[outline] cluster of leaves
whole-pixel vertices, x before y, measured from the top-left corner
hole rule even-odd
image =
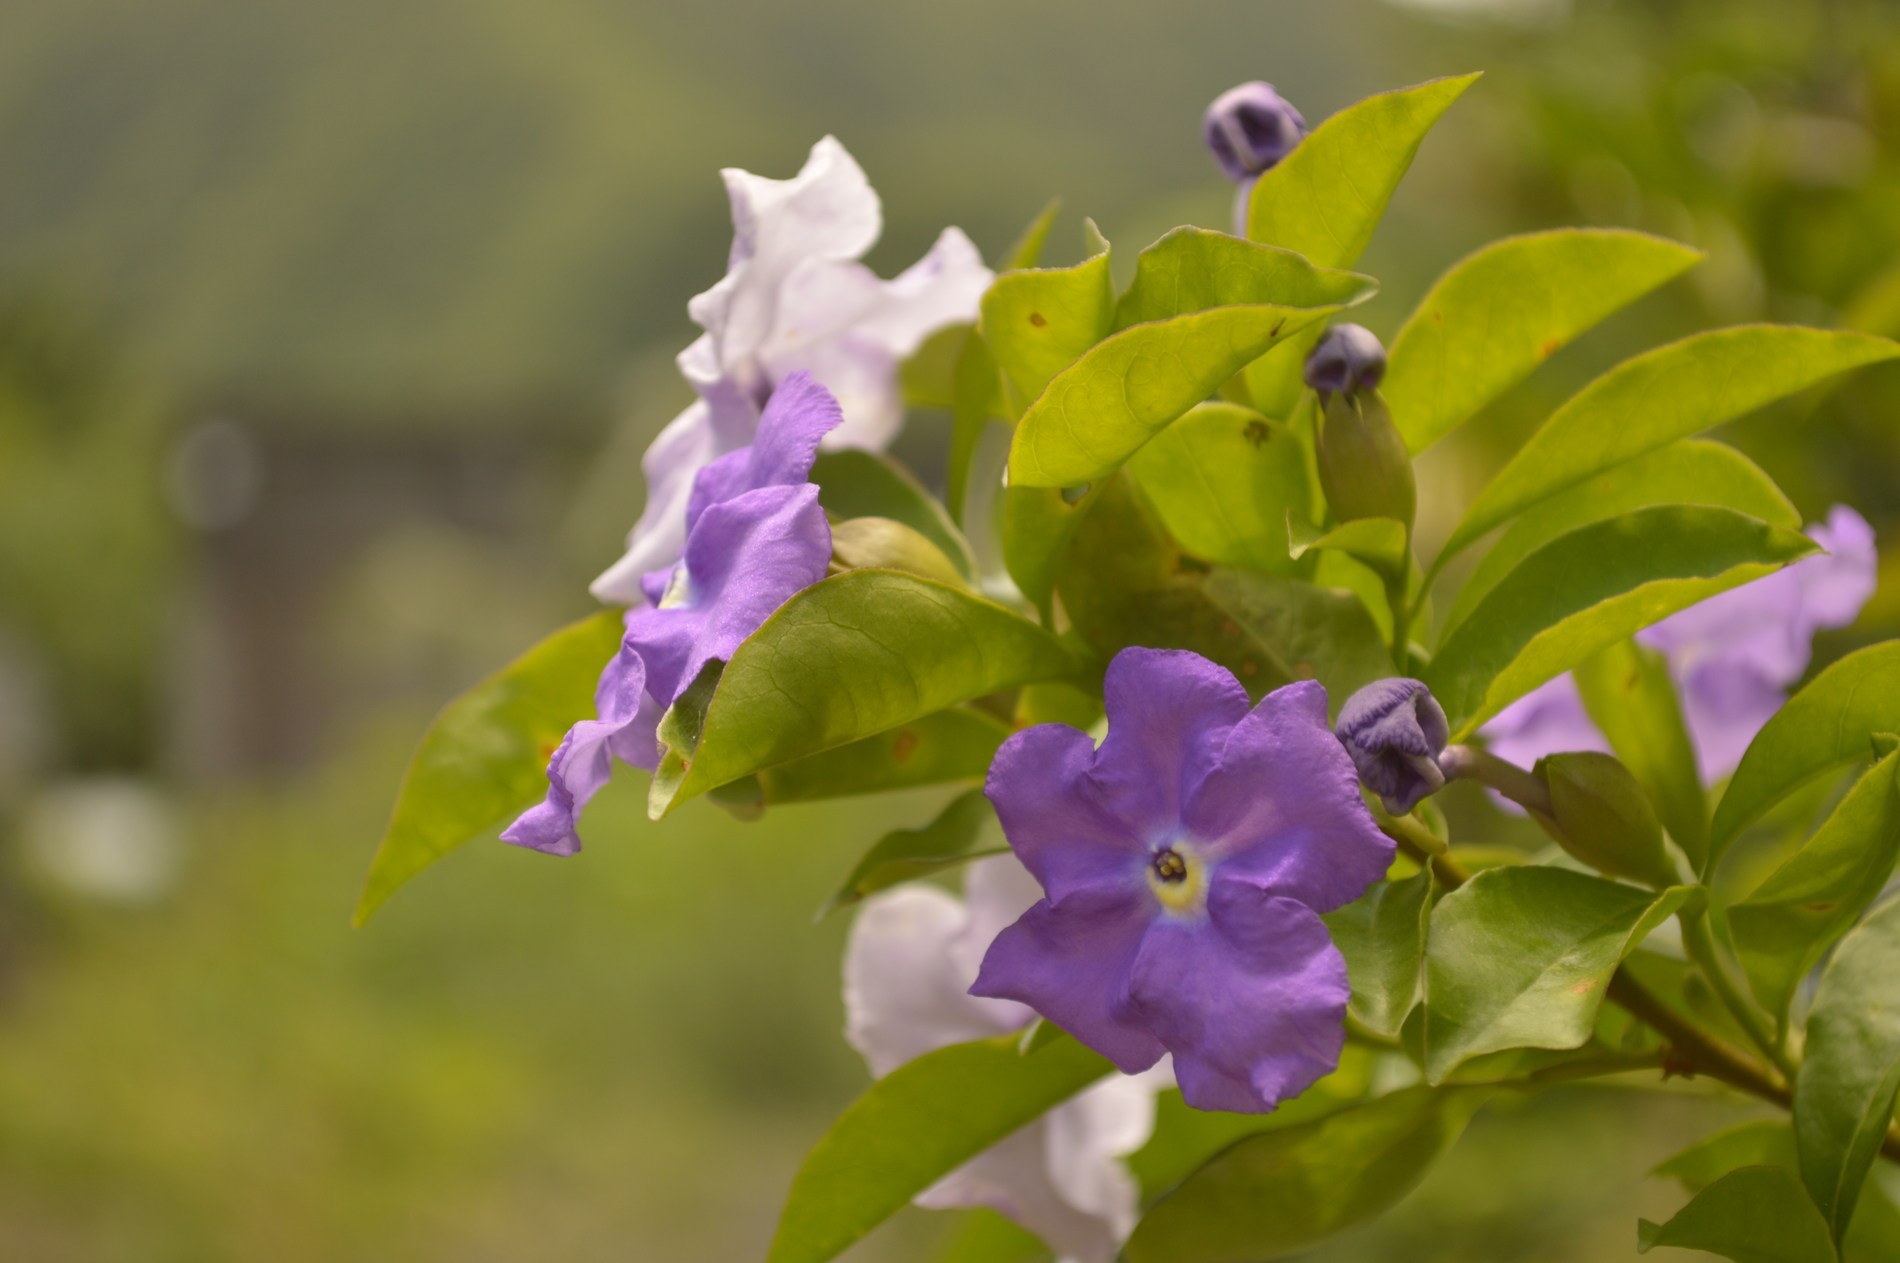
[[[1813,553],[1796,511],[1761,468],[1701,433],[1859,366],[1900,355],[1900,345],[1856,334],[1766,325],[1720,329],[1655,349],[1611,369],[1563,404],[1475,497],[1435,558],[1421,566],[1408,520],[1333,521],[1315,468],[1317,410],[1299,368],[1328,319],[1375,292],[1352,268],[1425,134],[1471,82],[1459,77],[1369,99],[1329,119],[1253,187],[1245,238],[1183,227],[1140,252],[1129,288],[1117,293],[1105,239],[1074,267],[1036,268],[1051,216],[1039,219],[983,302],[980,322],[928,348],[954,427],[944,504],[893,463],[861,452],[826,457],[815,474],[837,538],[832,575],[792,599],[672,708],[659,730],[669,750],[649,792],[654,819],[705,793],[742,812],[787,802],[979,780],[1000,740],[1028,722],[1099,720],[1102,664],[1126,645],[1190,648],[1229,667],[1255,696],[1296,678],[1319,678],[1336,704],[1368,680],[1404,672],[1428,681],[1462,740],[1515,699],[1567,671],[1642,794],[1643,827],[1549,864],[1451,846],[1435,809],[1385,823],[1416,860],[1329,921],[1353,977],[1348,1065],[1319,1088],[1269,1118],[1190,1119],[1174,1102],[1136,1166],[1149,1202],[1125,1257],[1178,1263],[1282,1257],[1374,1215],[1403,1195],[1490,1097],[1604,1074],[1699,1075],[1791,1108],[1793,1117],[1717,1136],[1664,1167],[1695,1195],[1668,1224],[1641,1226],[1640,1249],[1663,1244],[1783,1263],[1884,1257],[1900,1246],[1900,1215],[1865,1179],[1878,1152],[1900,1153],[1891,1122],[1900,1072],[1900,1020],[1884,989],[1900,959],[1900,906],[1872,907],[1900,855],[1900,642],[1867,648],[1819,674],[1764,728],[1718,799],[1700,779],[1668,671],[1632,635],[1675,612]],[[1631,231],[1560,230],[1501,240],[1451,267],[1392,338],[1383,398],[1413,455],[1443,439],[1568,342],[1696,263],[1695,250]],[[1048,1027],[930,1052],[880,1080],[840,1118],[797,1175],[770,1263],[832,1259],[947,1172],[1112,1070],[1108,1062]],[[372,871],[359,919],[423,866],[537,797],[545,753],[588,704],[616,624],[604,615],[559,633],[451,706],[423,743]],[[926,827],[884,838],[846,878],[833,906],[993,850],[988,803],[972,790]],[[1023,599],[1011,604],[979,590],[992,549]],[[1439,581],[1448,561],[1489,538],[1489,549],[1455,590]],[[1364,1073],[1365,1057],[1410,1068],[1411,1087]],[[1648,945],[1671,918],[1682,927],[1683,954]],[[1833,953],[1809,1003],[1800,984]]]

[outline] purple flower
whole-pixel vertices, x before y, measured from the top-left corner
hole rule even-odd
[[[855,161],[837,140],[827,136],[815,145],[804,168],[791,180],[773,180],[732,168],[724,172],[735,231],[726,277],[690,301],[689,314],[706,332],[678,356],[678,365],[700,397],[659,434],[642,460],[647,484],[647,505],[628,539],[628,552],[593,583],[592,592],[603,601],[638,605],[643,575],[676,561],[684,541],[683,516],[695,473],[711,462],[752,442],[766,400],[786,374],[805,369],[829,385],[842,406],[844,421],[828,441],[829,446],[882,448],[900,427],[903,411],[897,368],[931,333],[948,325],[975,319],[980,298],[993,277],[972,243],[957,228],[946,229],[925,257],[893,280],[883,280],[857,261],[877,239],[882,225],[879,199]]]
[[[1022,1030],[1035,1018],[1033,1011],[1014,1001],[976,998],[968,993],[985,950],[998,932],[1038,899],[1036,883],[1014,857],[998,856],[969,866],[963,901],[934,886],[910,884],[869,898],[854,921],[844,959],[846,1036],[879,1078],[924,1053],[947,1045]],[[1165,1065],[1138,1076],[1111,1075],[965,1163],[914,1199],[929,1208],[988,1207],[1035,1232],[1068,1263],[1109,1263],[1135,1224],[1140,1191],[1122,1159],[1145,1144],[1154,1127],[1154,1093],[1171,1084]]]
[[[1447,716],[1424,682],[1407,678],[1393,678],[1372,682],[1351,696],[1341,709],[1334,732],[1351,758],[1364,785],[1380,796],[1387,811],[1395,816],[1407,814],[1423,799],[1443,787],[1446,778],[1438,762],[1450,735]]]
[[[820,440],[842,422],[838,403],[806,373],[794,373],[782,382],[763,411],[755,443],[720,457],[698,472],[686,501],[684,556],[675,566],[643,576],[642,592],[652,604],[627,611],[622,646],[601,677],[596,697],[597,717],[575,724],[548,763],[549,795],[502,833],[502,840],[548,853],[569,856],[581,847],[575,827],[579,811],[610,777],[612,758],[651,771],[661,756],[656,730],[662,715],[710,661],[725,659],[787,599],[823,577],[830,561],[830,533],[809,474]]]
[[[1705,780],[1712,783],[1732,772],[1755,735],[1786,699],[1787,691],[1807,671],[1816,632],[1851,624],[1874,591],[1877,560],[1872,527],[1850,507],[1835,506],[1825,523],[1809,527],[1808,536],[1828,551],[1687,608],[1639,633],[1637,639],[1666,655]],[[1491,752],[1526,767],[1550,752],[1607,749],[1607,744],[1586,713],[1572,676],[1565,674],[1509,705],[1482,729]]]
[[[1112,661],[1104,684],[1109,731],[1099,750],[1087,735],[1061,724],[1043,724],[1015,735],[997,752],[986,787],[1014,851],[1040,883],[1046,896],[996,938],[971,994],[1020,1000],[1132,1074],[1171,1054],[1186,1102],[1202,1109],[1260,1113],[1299,1093],[1337,1066],[1349,991],[1345,966],[1318,914],[1355,900],[1385,872],[1394,850],[1361,800],[1353,764],[1328,727],[1324,688],[1311,681],[1283,687],[1252,708],[1233,675],[1193,653],[1130,648]]]
[[[1292,151],[1308,131],[1303,116],[1268,83],[1253,80],[1226,91],[1209,106],[1203,121],[1204,139],[1226,177],[1241,184],[1276,165]]]
[[[1387,363],[1385,350],[1376,335],[1362,326],[1349,323],[1338,323],[1330,326],[1307,358],[1303,371],[1304,383],[1323,397],[1338,392],[1355,393],[1376,388],[1383,377]]]

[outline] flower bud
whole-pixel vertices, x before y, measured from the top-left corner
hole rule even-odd
[[[1674,884],[1679,876],[1665,849],[1660,823],[1645,793],[1627,768],[1613,756],[1598,752],[1571,752],[1551,755],[1539,761],[1534,770],[1547,783],[1550,793],[1550,813],[1531,813],[1569,854],[1607,875],[1632,879],[1656,887]]]
[[[1266,82],[1252,81],[1225,92],[1212,103],[1206,113],[1203,126],[1205,141],[1227,177],[1237,183],[1244,182],[1279,163],[1305,136],[1307,128],[1302,115]]]
[[[1350,697],[1341,709],[1334,732],[1350,756],[1363,784],[1379,796],[1388,813],[1406,815],[1422,800],[1444,786],[1446,778],[1437,761],[1449,738],[1448,717],[1422,681],[1407,678],[1388,678],[1365,686]]]
[[[1362,326],[1349,323],[1338,323],[1329,327],[1309,355],[1304,365],[1303,376],[1306,385],[1320,394],[1323,400],[1338,392],[1355,393],[1374,390],[1382,380],[1387,365],[1386,352],[1376,335]]]

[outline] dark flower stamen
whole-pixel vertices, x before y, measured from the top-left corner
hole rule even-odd
[[[1188,873],[1187,862],[1171,848],[1165,848],[1154,854],[1153,865],[1156,875],[1164,882],[1177,883],[1185,880]]]

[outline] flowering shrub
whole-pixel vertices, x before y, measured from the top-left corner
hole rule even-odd
[[[1571,340],[1698,262],[1697,251],[1631,230],[1560,230],[1504,239],[1453,265],[1386,342],[1340,317],[1377,289],[1352,268],[1427,131],[1473,81],[1468,76],[1369,98],[1314,126],[1264,83],[1223,94],[1204,120],[1206,143],[1239,190],[1237,234],[1181,227],[1143,250],[1119,292],[1099,232],[1080,264],[1039,268],[1046,214],[994,275],[953,228],[915,268],[884,282],[856,261],[880,231],[877,197],[843,147],[827,138],[791,181],[727,172],[736,232],[730,273],[691,305],[706,334],[679,358],[700,399],[653,444],[645,514],[595,593],[623,607],[560,631],[447,708],[417,752],[359,908],[360,921],[419,869],[485,831],[553,855],[577,851],[579,813],[618,762],[647,771],[654,819],[703,794],[737,811],[928,785],[966,786],[933,823],[877,841],[833,901],[859,907],[845,966],[849,1037],[878,1078],[815,1147],[789,1192],[770,1263],[830,1260],[907,1203],[997,1208],[1072,1260],[1172,1263],[1283,1257],[1377,1214],[1404,1194],[1490,1099],[1581,1079],[1714,1084],[1787,1112],[1711,1137],[1671,1166],[1692,1197],[1669,1222],[1640,1224],[1638,1250],[1669,1244],[1749,1261],[1895,1258],[1900,1217],[1867,1173],[1898,1156],[1900,904],[1875,906],[1900,852],[1900,641],[1856,651],[1803,682],[1815,630],[1850,623],[1873,590],[1873,533],[1847,507],[1812,529],[1760,468],[1703,432],[1900,350],[1859,334],[1769,325],[1714,330],[1644,353],[1606,372],[1560,406],[1466,506],[1444,543],[1421,558],[1412,462]],[[880,452],[902,421],[904,381],[932,373],[953,408],[942,497]],[[1543,854],[1466,847],[1433,798],[1466,779],[1549,834]],[[1220,1130],[1158,1127],[1157,1095],[1234,1119]],[[920,878],[962,879],[963,900]]]

